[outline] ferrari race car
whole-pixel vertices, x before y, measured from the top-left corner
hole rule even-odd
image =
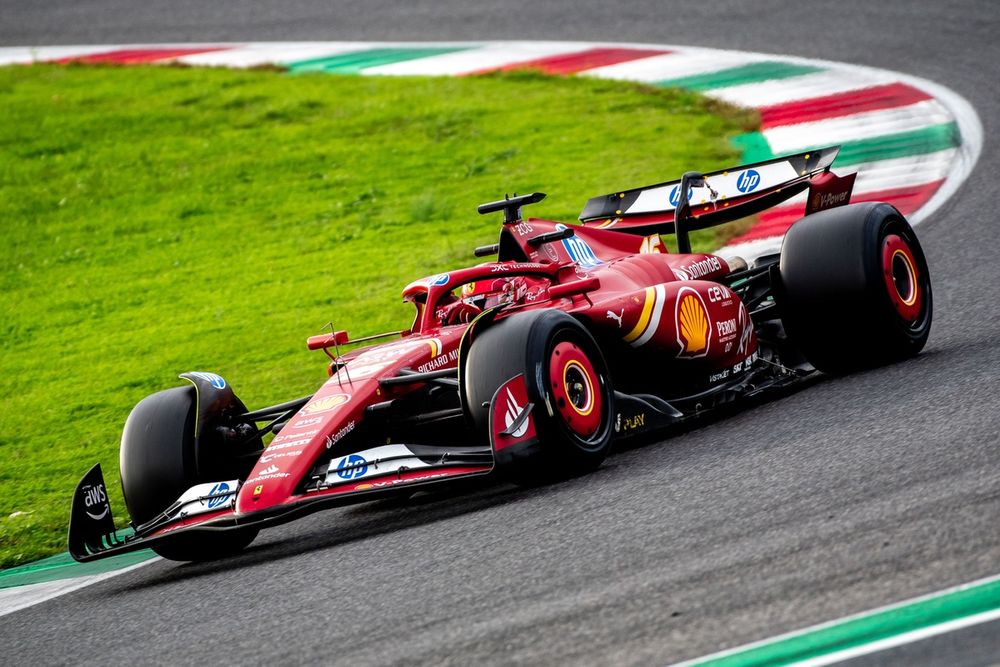
[[[790,385],[815,371],[842,373],[917,355],[927,340],[932,318],[932,296],[927,264],[917,238],[903,215],[888,203],[849,204],[855,175],[840,177],[830,171],[838,146],[711,173],[688,172],[678,180],[589,199],[576,225],[522,217],[521,208],[543,199],[539,192],[480,205],[480,214],[503,213],[498,243],[475,249],[476,257],[496,256],[496,260],[416,280],[401,293],[416,311],[410,329],[357,339],[338,329],[308,338],[308,348],[327,353],[329,377],[314,394],[250,411],[222,376],[207,372],[183,373],[186,384],[153,394],[137,404],[125,423],[120,452],[121,482],[133,532],[117,533],[99,463],[81,479],[73,499],[68,540],[73,558],[86,561],[147,547],[167,558],[181,561],[220,558],[243,549],[262,529],[317,510],[413,492],[457,480],[494,474],[527,484],[580,474],[597,468],[618,441],[697,417],[721,406]],[[805,191],[805,215],[788,230],[779,253],[747,260],[691,252],[688,232],[746,217]],[[661,235],[675,233],[678,253],[667,252]]]

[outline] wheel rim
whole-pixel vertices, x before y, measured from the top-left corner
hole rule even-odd
[[[918,264],[909,246],[901,236],[894,234],[885,236],[882,245],[882,258],[883,274],[888,295],[895,310],[902,319],[911,324],[917,323],[921,315],[923,300],[923,290]]]
[[[600,378],[592,363],[583,350],[573,342],[561,341],[554,346],[549,361],[549,376],[554,408],[563,423],[570,432],[583,439],[591,438],[600,428],[604,410]]]

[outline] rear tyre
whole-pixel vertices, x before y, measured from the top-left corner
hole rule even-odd
[[[904,359],[918,354],[928,339],[932,318],[932,291],[926,259],[912,228],[898,210],[886,203],[863,203],[817,212],[795,223],[785,236],[781,251],[778,299],[786,332],[813,367],[828,373],[842,373]]]
[[[214,480],[198,478],[195,456],[196,393],[193,385],[159,391],[141,400],[129,415],[124,429],[120,454],[120,473],[125,502],[134,525],[138,526],[153,520],[191,486]],[[257,529],[241,529],[212,534],[193,536],[179,535],[174,539],[151,548],[158,554],[172,560],[190,561],[215,559],[237,552],[249,544],[256,536]]]
[[[463,401],[477,432],[489,435],[489,404],[498,389],[517,374],[524,374],[529,400],[536,406],[532,414],[540,445],[531,455],[518,461],[506,472],[518,483],[531,484],[582,474],[596,469],[608,455],[612,444],[613,392],[604,358],[590,333],[568,314],[554,310],[540,310],[514,315],[479,333],[473,341],[463,366],[462,383]]]

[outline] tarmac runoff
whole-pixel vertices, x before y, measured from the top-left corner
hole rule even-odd
[[[57,46],[0,48],[0,65],[75,61],[124,64],[179,63],[195,66],[246,67],[273,65],[290,71],[389,76],[425,75],[462,76],[501,70],[531,69],[562,76],[578,75],[688,89],[733,104],[758,110],[762,130],[735,138],[746,163],[837,143],[843,146],[833,169],[858,174],[852,202],[877,200],[891,202],[915,224],[925,220],[956,191],[974,167],[982,147],[982,125],[972,106],[958,94],[933,82],[890,71],[814,59],[669,45],[572,42],[383,43],[365,42],[294,42],[284,43]],[[995,577],[701,659],[688,665],[827,664],[1000,618],[1000,582]],[[158,560],[149,550],[84,565],[74,563],[66,553],[0,573],[0,617]],[[801,195],[759,216],[756,225],[717,253],[753,257],[780,249],[781,235],[803,213],[805,198]]]

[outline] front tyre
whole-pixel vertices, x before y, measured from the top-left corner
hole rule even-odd
[[[463,402],[478,433],[489,434],[489,404],[498,388],[518,374],[523,374],[529,399],[535,406],[532,415],[540,443],[531,453],[513,464],[506,472],[516,481],[530,484],[582,474],[596,469],[608,455],[612,446],[613,392],[605,360],[592,336],[580,323],[564,312],[553,310],[539,310],[513,315],[480,332],[473,341],[463,365],[462,384]]]
[[[888,204],[875,202],[851,205],[815,213],[795,223],[786,234],[781,249],[779,298],[784,326],[789,336],[813,366],[827,373],[842,373],[904,359],[917,355],[927,342],[932,320],[932,290],[926,259],[912,228],[898,210]]]
[[[134,526],[138,526],[153,520],[193,485],[214,480],[198,478],[195,447],[196,395],[194,386],[183,386],[160,391],[141,400],[131,412],[125,424],[120,454],[120,473],[125,502]],[[166,559],[184,561],[209,560],[230,555],[244,548],[256,537],[258,530],[250,528],[195,536],[180,534],[151,548]]]

